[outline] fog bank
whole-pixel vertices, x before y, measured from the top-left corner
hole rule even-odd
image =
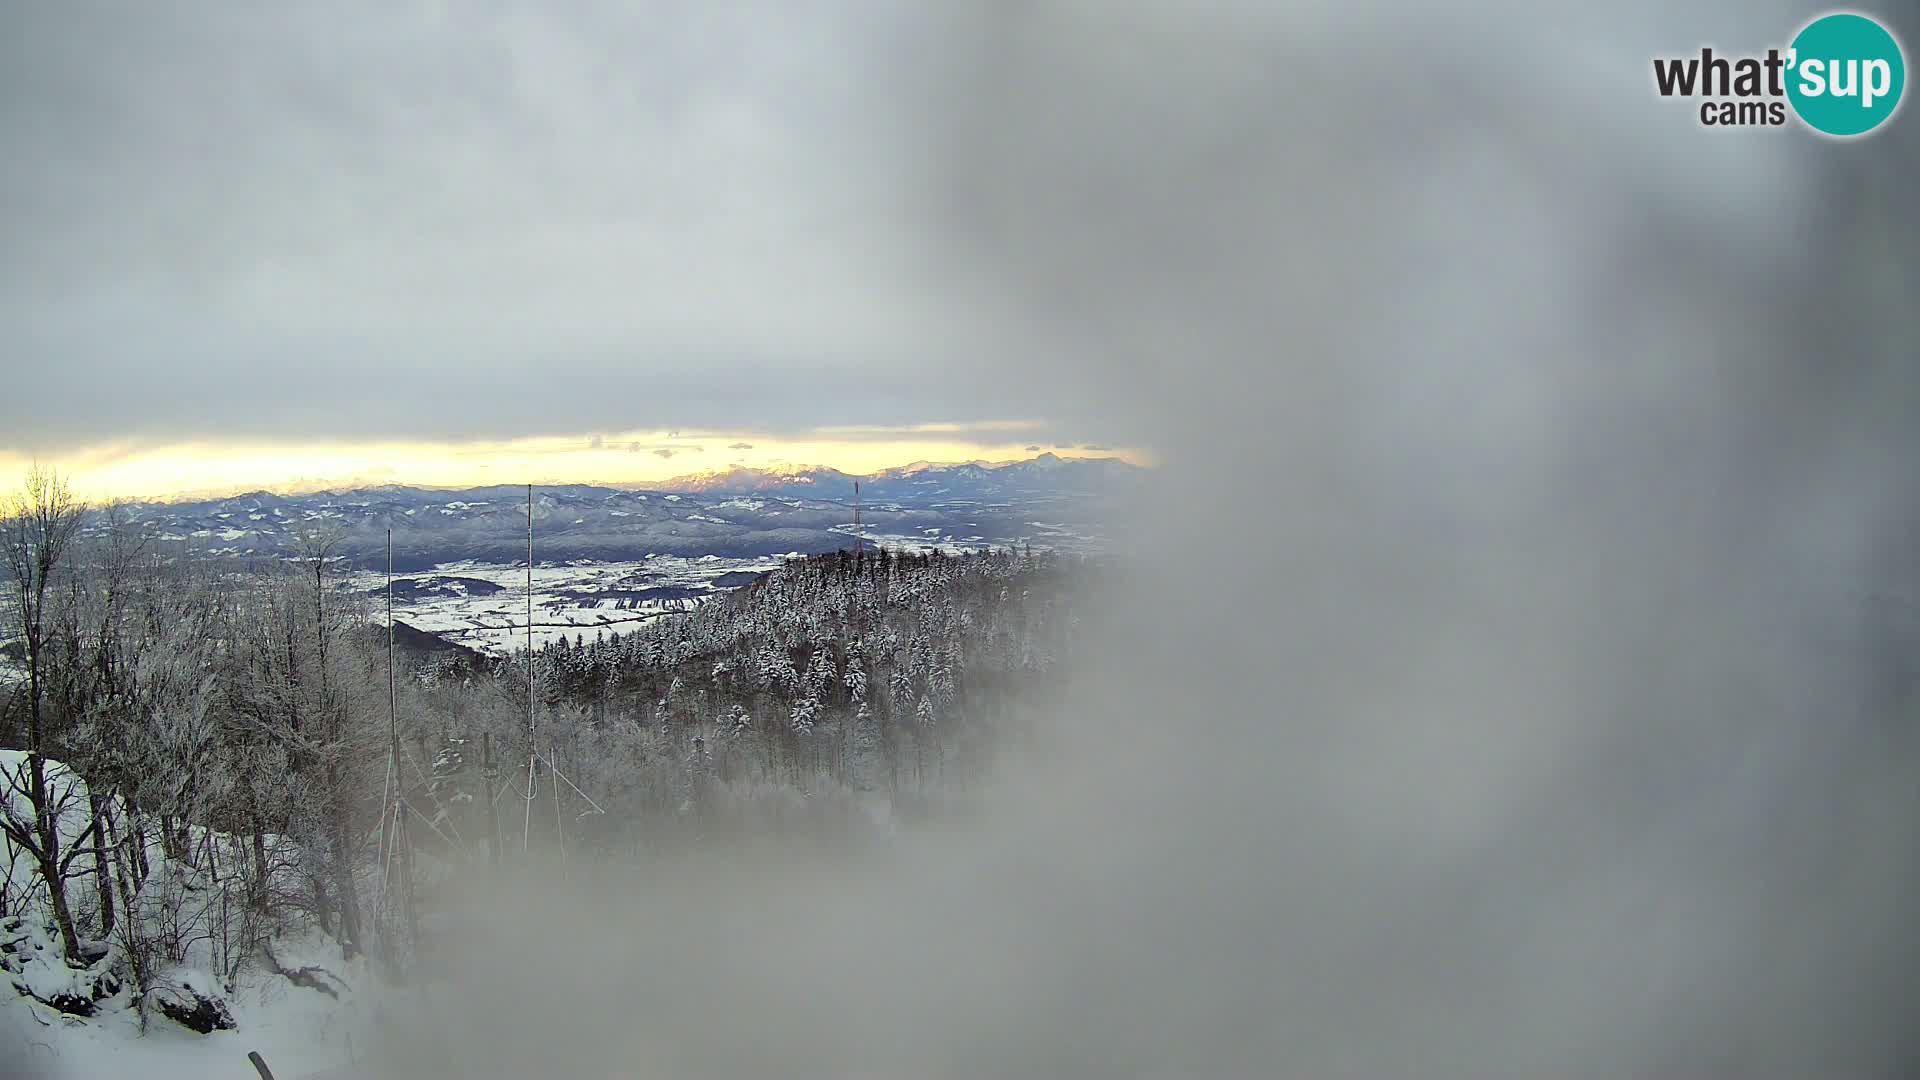
[[[1858,145],[1787,132],[1706,132],[1651,94],[1647,59],[1712,40],[1755,49],[1785,38],[1806,13],[1767,3],[1553,12],[1515,5],[1441,17],[1410,5],[1168,8],[1067,3],[982,5],[902,33],[898,98],[887,105],[925,191],[919,264],[968,330],[954,345],[1011,399],[1108,420],[1167,456],[1162,489],[1136,522],[1125,585],[1108,593],[1049,748],[1007,772],[984,819],[916,834],[870,857],[687,856],[567,889],[501,890],[497,932],[460,962],[471,999],[450,1031],[467,1076],[1144,1076],[1903,1075],[1920,1060],[1909,1000],[1920,961],[1920,774],[1916,762],[1919,397],[1912,117]]]

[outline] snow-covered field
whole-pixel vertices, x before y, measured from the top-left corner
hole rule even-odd
[[[589,641],[611,632],[627,632],[650,619],[683,611],[741,585],[799,553],[786,556],[739,558],[656,555],[625,562],[578,561],[536,565],[532,574],[533,640],[536,647],[576,635]],[[527,566],[464,561],[439,564],[430,571],[395,575],[395,620],[485,653],[504,654],[527,644]],[[952,553],[989,547],[978,537],[958,537],[933,530],[926,536],[865,533],[865,544],[918,555],[936,550]],[[384,605],[385,575],[359,572],[350,583]],[[843,531],[853,536],[851,523]]]
[[[608,632],[625,632],[650,619],[690,608],[779,565],[780,558],[724,558],[712,555],[699,557],[653,556],[633,562],[580,562],[535,566],[532,577],[533,635],[535,646],[578,635],[589,640]],[[427,572],[395,575],[395,619],[482,652],[503,653],[526,644],[527,602],[527,567],[471,562],[444,563]],[[358,574],[352,583],[384,603],[384,574]]]

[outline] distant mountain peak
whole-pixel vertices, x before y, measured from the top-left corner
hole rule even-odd
[[[762,467],[736,465],[723,469],[685,475],[647,486],[655,490],[700,493],[760,492],[795,487],[806,489],[823,489],[843,484],[850,485],[855,478],[832,468],[816,465],[780,463]]]
[[[823,465],[782,463],[760,466],[734,465],[724,469],[694,473],[647,485],[650,490],[711,494],[784,494],[806,498],[837,500],[849,497],[851,485],[858,480],[875,498],[886,498],[891,494],[948,492],[955,497],[1066,484],[1071,490],[1100,484],[1117,466],[1122,472],[1133,467],[1114,457],[1065,458],[1047,451],[1031,458],[1007,461],[938,462],[922,460],[866,474],[852,474]]]

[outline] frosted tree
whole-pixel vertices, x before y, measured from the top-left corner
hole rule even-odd
[[[456,661],[450,653],[435,653],[429,655],[421,665],[418,675],[423,686],[429,689],[437,689],[443,682],[453,678],[456,670]]]
[[[868,789],[872,787],[876,760],[881,752],[881,742],[879,728],[873,711],[865,699],[858,701],[852,725],[852,735],[848,764],[849,779],[855,788]]]
[[[913,697],[914,678],[908,655],[903,653],[898,657],[889,675],[888,686],[890,698],[894,703],[896,717],[903,717],[910,707]]]
[[[827,645],[818,645],[814,649],[805,678],[804,687],[809,696],[822,700],[826,699],[836,681],[831,647]]]
[[[662,698],[655,703],[652,710],[652,729],[659,740],[664,744],[670,739],[671,719],[671,707],[668,699]]]
[[[291,574],[273,573],[258,580],[245,600],[245,619],[232,630],[233,653],[225,676],[228,701],[239,723],[285,750],[289,771],[281,788],[302,791],[300,800],[283,797],[276,808],[283,828],[301,839],[307,854],[315,914],[323,929],[331,930],[331,914],[338,912],[344,946],[354,953],[363,948],[354,863],[366,832],[362,795],[374,762],[385,763],[370,715],[384,707],[384,660],[372,655],[373,639],[355,629],[366,625],[365,612],[353,608],[328,579],[329,548],[325,543],[312,547],[308,565]]]
[[[56,578],[66,573],[65,559],[87,511],[56,474],[35,469],[27,475],[23,492],[11,498],[0,512],[0,535],[13,610],[10,629],[18,635],[25,663],[24,702],[15,705],[24,711],[24,758],[18,768],[7,772],[0,810],[0,831],[31,858],[49,897],[49,904],[67,956],[79,956],[78,941],[65,885],[75,858],[93,836],[64,837],[63,827],[83,794],[72,775],[52,765],[48,759],[62,748],[48,699],[52,622],[49,600]]]
[[[148,635],[142,632],[144,620],[128,618],[129,609],[141,591],[136,568],[141,562],[141,539],[115,507],[93,519],[105,532],[89,542],[76,542],[69,560],[74,565],[48,597],[42,687],[62,734],[58,753],[68,768],[85,777],[91,837],[92,876],[97,892],[98,936],[107,937],[113,930],[116,914],[108,822],[115,787],[145,767],[129,763],[122,748],[128,674]]]
[[[868,678],[864,648],[859,638],[853,638],[848,642],[846,656],[846,669],[844,680],[850,699],[856,703],[864,703],[866,698]]]
[[[679,812],[685,814],[696,812],[703,800],[707,788],[714,774],[714,762],[711,750],[702,736],[695,735],[690,740],[689,747],[681,763],[679,782],[680,805]]]
[[[930,661],[931,667],[928,678],[929,692],[938,705],[947,706],[953,703],[957,696],[956,669],[959,659],[959,643],[956,637],[950,642],[948,647],[935,652],[930,649]]]
[[[797,736],[807,736],[812,735],[820,709],[820,703],[812,697],[805,697],[794,703],[790,712],[789,723],[790,730]]]

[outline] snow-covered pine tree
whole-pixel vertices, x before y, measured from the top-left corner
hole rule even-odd
[[[796,736],[807,736],[812,734],[820,709],[820,701],[811,697],[804,697],[794,703],[789,715],[789,727]]]
[[[868,677],[865,652],[861,640],[856,637],[848,642],[846,650],[846,671],[843,680],[852,701],[856,703],[864,703],[867,692]]]

